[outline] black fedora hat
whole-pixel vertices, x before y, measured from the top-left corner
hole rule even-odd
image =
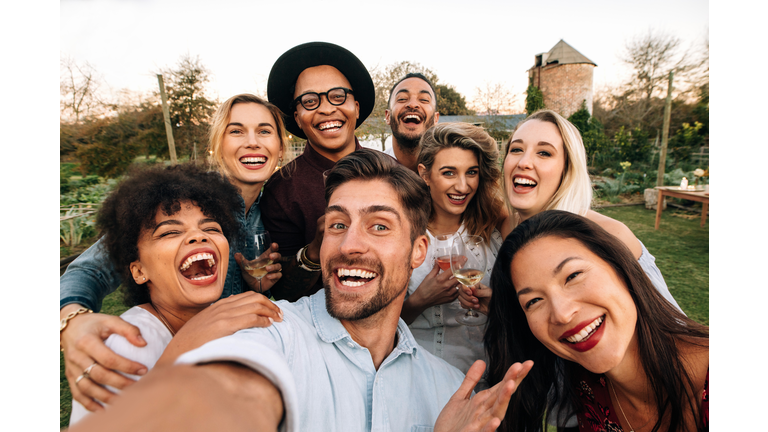
[[[287,131],[306,140],[306,136],[296,123],[293,115],[294,109],[293,102],[294,98],[293,91],[297,79],[301,72],[308,68],[323,65],[330,65],[339,70],[349,81],[353,91],[355,99],[359,104],[359,115],[355,128],[359,127],[372,112],[375,100],[375,90],[370,74],[360,60],[352,53],[343,47],[325,42],[308,42],[294,47],[282,54],[275,62],[270,72],[267,87],[268,100],[279,108],[285,115],[285,124]]]

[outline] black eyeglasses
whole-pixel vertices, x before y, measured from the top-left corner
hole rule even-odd
[[[336,87],[322,93],[310,92],[305,93],[296,98],[293,102],[294,106],[300,103],[306,110],[315,110],[320,106],[321,100],[321,96],[325,95],[328,101],[331,105],[338,106],[344,104],[348,94],[354,94],[352,90],[344,87]]]

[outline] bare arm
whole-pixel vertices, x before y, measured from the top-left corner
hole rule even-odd
[[[276,431],[283,417],[284,407],[280,392],[270,381],[251,369],[233,362],[216,362],[198,365],[180,365],[156,368],[143,379],[122,394],[109,409],[87,417],[71,428],[71,432],[84,431],[132,431],[136,430],[155,431],[177,430],[196,431],[224,430],[229,431]]]
[[[261,294],[249,291],[222,299],[202,311],[189,320],[175,335],[158,360],[155,366],[169,365],[173,363],[179,355],[201,346],[209,341],[230,335],[242,329],[254,327],[268,327],[274,322],[281,322],[283,314],[278,306]]]

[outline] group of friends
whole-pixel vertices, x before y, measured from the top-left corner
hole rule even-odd
[[[61,344],[73,400],[71,430],[334,430],[542,431],[547,422],[565,431],[708,430],[709,328],[688,318],[674,300],[651,254],[624,224],[591,210],[592,189],[580,132],[558,113],[544,109],[524,119],[499,151],[495,140],[480,127],[464,123],[439,123],[434,85],[421,73],[409,73],[391,88],[385,118],[392,131],[392,147],[386,152],[362,148],[353,132],[372,112],[375,94],[371,76],[357,57],[341,46],[315,41],[291,48],[275,62],[268,78],[268,101],[250,94],[235,95],[221,105],[212,118],[209,143],[213,171],[186,164],[165,168],[135,168],[102,204],[96,220],[103,236],[71,264],[60,280]],[[484,278],[471,288],[463,286],[437,263],[435,245],[440,235],[483,237],[488,260]],[[262,253],[272,261],[260,283],[242,269],[248,234],[267,230],[274,242]],[[103,299],[122,284],[129,310],[119,317],[99,313]],[[462,307],[488,315],[486,326],[461,326],[452,310],[457,298]],[[307,140],[303,153],[282,167],[289,133]]]

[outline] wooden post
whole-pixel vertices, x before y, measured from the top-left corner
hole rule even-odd
[[[669,74],[668,93],[666,99],[663,121],[662,139],[658,172],[657,179],[657,186],[663,186],[668,139],[670,118],[671,114],[671,106],[673,86],[673,78],[674,72],[670,70]],[[661,206],[660,201],[657,205]]]
[[[171,165],[177,165],[177,160],[173,135],[172,127],[171,127],[169,110],[167,102],[167,96],[165,90],[162,73],[157,75],[161,97],[164,120],[170,155]]]

